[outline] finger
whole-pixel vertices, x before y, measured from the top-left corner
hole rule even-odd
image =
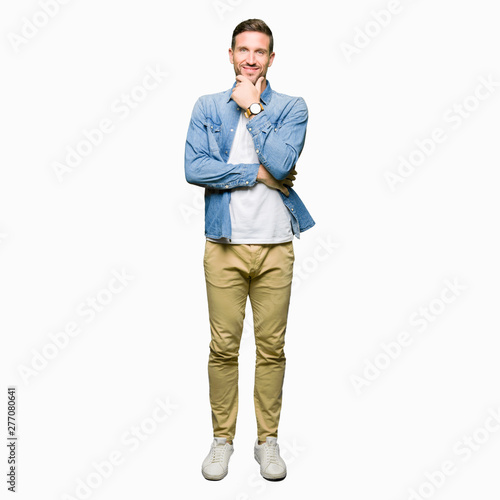
[[[256,88],[259,92],[260,94],[262,91],[262,87],[264,80],[265,82],[265,77],[261,76],[257,81],[255,86]]]
[[[289,197],[287,196],[289,196],[289,192],[287,188],[283,186],[283,189],[281,190],[285,196]]]
[[[283,185],[286,185],[291,187],[292,185],[293,187],[293,182],[291,180],[287,179],[286,178],[283,182],[282,180]]]
[[[237,74],[236,79],[238,82],[243,82],[250,79],[248,79],[248,78],[242,75],[238,75]]]

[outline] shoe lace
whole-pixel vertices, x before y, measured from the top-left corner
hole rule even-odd
[[[273,463],[278,464],[280,463],[278,457],[278,448],[276,443],[274,444],[266,444],[265,448],[266,450],[266,456],[268,463]]]
[[[220,444],[212,447],[212,462],[221,462],[223,461],[226,449],[226,445],[224,444]]]

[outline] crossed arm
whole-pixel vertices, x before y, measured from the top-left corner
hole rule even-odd
[[[307,106],[301,97],[287,104],[287,109],[282,111],[286,114],[278,128],[274,128],[265,111],[252,118],[247,125],[256,149],[260,163],[248,164],[230,164],[225,162],[209,134],[207,116],[201,97],[195,104],[188,130],[185,152],[185,174],[187,182],[204,187],[223,190],[252,186],[257,182],[261,182],[272,188],[278,189],[288,197],[288,187],[292,187],[296,174],[295,165],[304,146],[308,116]]]

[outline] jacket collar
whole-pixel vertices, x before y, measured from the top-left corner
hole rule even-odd
[[[270,84],[269,80],[266,79],[266,87],[260,97],[261,101],[266,105],[271,101],[272,93],[271,85]],[[232,87],[227,92],[227,102],[231,101],[232,90],[236,85],[237,82],[235,81]]]

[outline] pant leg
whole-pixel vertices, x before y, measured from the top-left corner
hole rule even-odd
[[[258,436],[259,441],[265,441],[267,436],[277,437],[282,401],[282,393],[286,362],[284,350],[286,329],[293,273],[294,252],[292,242],[274,245],[262,245],[262,252],[259,260],[261,264],[257,268],[256,276],[251,276],[249,293],[253,312],[256,347],[256,357],[254,399]]]
[[[248,265],[245,258],[244,249],[236,249],[235,245],[215,243],[207,241],[205,249],[204,262],[211,336],[209,359],[208,364],[209,390],[214,437],[225,437],[232,441],[235,434],[238,409],[238,359],[249,286]]]

